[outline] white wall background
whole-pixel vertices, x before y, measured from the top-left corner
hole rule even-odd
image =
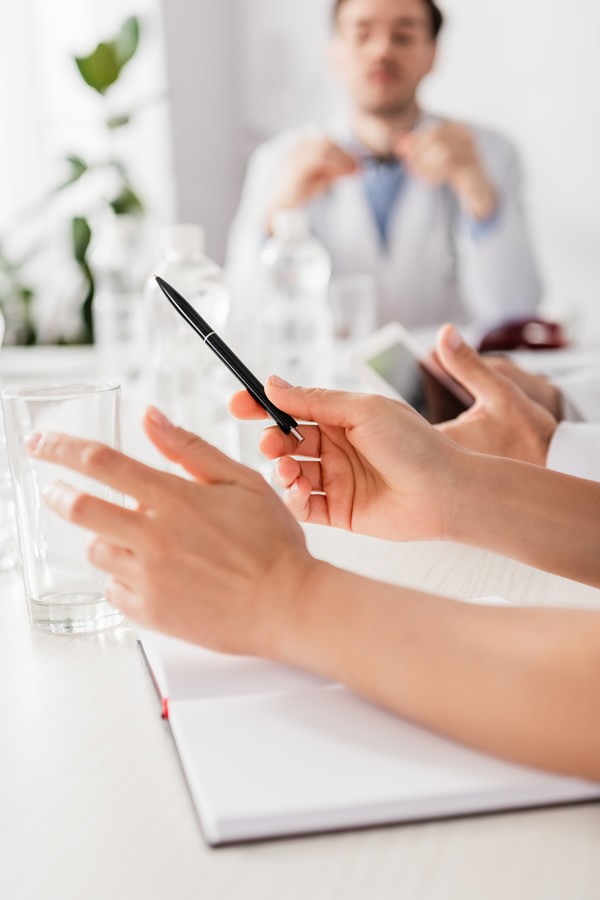
[[[424,104],[444,114],[481,121],[509,134],[521,150],[527,177],[526,197],[532,226],[545,276],[548,312],[565,317],[583,336],[600,340],[600,106],[600,54],[597,47],[600,30],[599,0],[573,0],[568,6],[551,0],[441,0],[448,22],[440,47],[439,66],[422,91]],[[222,260],[227,226],[236,205],[247,154],[256,143],[286,126],[320,118],[330,106],[335,93],[326,71],[325,54],[329,25],[329,0],[162,0],[167,32],[167,56],[172,96],[178,202],[182,218],[203,220],[209,231],[211,252]],[[202,63],[192,47],[208,54]]]
[[[528,209],[545,278],[548,310],[566,317],[582,336],[600,338],[600,102],[600,55],[597,44],[600,33],[600,4],[595,0],[573,0],[568,6],[547,0],[443,0],[449,24],[442,43],[438,68],[423,91],[424,102],[450,114],[482,121],[507,133],[520,148],[525,167]]]

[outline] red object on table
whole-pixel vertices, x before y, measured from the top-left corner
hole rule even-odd
[[[562,326],[558,323],[548,321],[538,318],[530,318],[519,320],[512,320],[494,329],[483,337],[478,348],[480,352],[492,352],[522,349],[535,350],[559,349],[567,346],[568,342]]]

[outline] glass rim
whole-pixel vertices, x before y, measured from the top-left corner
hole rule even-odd
[[[106,393],[114,393],[120,391],[121,384],[110,382],[88,383],[82,382],[80,383],[61,383],[28,387],[6,388],[0,392],[0,398],[7,400],[42,401],[57,400],[68,400],[80,398],[93,394]]]

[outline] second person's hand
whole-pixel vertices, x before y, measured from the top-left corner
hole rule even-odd
[[[437,343],[437,360],[452,377],[472,394],[475,402],[469,409],[454,419],[436,426],[444,434],[460,445],[473,451],[527,462],[542,466],[546,464],[549,447],[558,422],[548,408],[530,397],[526,390],[539,387],[541,396],[544,382],[507,364],[504,370],[498,365],[493,365],[462,340],[458,332],[452,326],[445,326],[440,332]],[[523,389],[519,384],[514,373],[522,379]]]
[[[273,226],[273,216],[278,211],[302,206],[314,197],[325,191],[339,178],[352,174],[357,171],[358,165],[355,158],[324,135],[304,140],[292,149],[284,161],[275,183],[274,191],[267,213],[267,232],[271,233]]]
[[[277,480],[286,490],[283,500],[299,521],[324,524],[391,540],[442,539],[452,532],[450,522],[457,485],[468,475],[468,454],[435,430],[418,414],[403,403],[378,396],[290,386],[277,377],[271,377],[266,384],[267,395],[278,406],[298,419],[316,423],[300,425],[299,429],[304,439],[300,446],[293,435],[285,435],[276,427],[267,428],[261,440],[261,450],[268,459],[279,459],[276,469]],[[236,393],[229,404],[232,413],[242,419],[260,419],[266,415],[246,391]]]
[[[454,122],[444,122],[421,128],[400,137],[396,145],[396,151],[411,173],[433,187],[447,183],[455,193],[466,212],[477,220],[484,221],[492,216],[498,207],[498,196],[485,168],[473,136],[465,126]]]

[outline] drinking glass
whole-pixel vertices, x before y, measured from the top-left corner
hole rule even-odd
[[[8,390],[2,392],[2,404],[5,422],[8,456],[14,489],[24,585],[32,624],[53,633],[68,634],[101,630],[122,622],[122,614],[106,601],[107,576],[91,566],[87,559],[86,548],[89,535],[83,530],[60,518],[47,507],[43,500],[44,489],[59,478],[77,489],[112,502],[122,502],[122,497],[111,489],[80,474],[30,456],[26,449],[27,437],[36,432],[60,432],[104,443],[116,449],[121,448],[121,402],[119,385],[110,384],[72,384]]]
[[[347,345],[352,345],[368,336],[374,331],[376,323],[376,286],[375,279],[369,273],[349,276],[336,277],[331,280],[329,291],[329,299],[333,322],[334,333],[336,340]]]

